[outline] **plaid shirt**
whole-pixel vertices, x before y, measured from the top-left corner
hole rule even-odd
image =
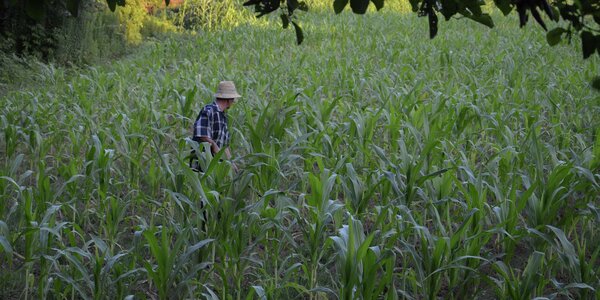
[[[228,121],[226,114],[218,108],[216,101],[203,107],[198,116],[194,124],[193,133],[193,140],[200,141],[199,137],[207,137],[211,139],[221,148],[228,145],[229,143],[230,136],[227,125]]]

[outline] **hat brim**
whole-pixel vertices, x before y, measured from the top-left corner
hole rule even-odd
[[[215,98],[226,99],[239,98],[242,96],[237,93],[216,93],[215,96]]]

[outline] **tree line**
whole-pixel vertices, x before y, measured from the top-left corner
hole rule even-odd
[[[584,58],[588,58],[595,53],[600,56],[600,0],[557,0],[550,2],[546,0],[493,0],[493,4],[506,16],[512,13],[518,14],[521,28],[532,19],[546,31],[546,39],[550,45],[556,45],[564,39],[571,41],[574,36],[579,36],[581,41],[581,51]],[[0,0],[0,35],[13,37],[17,44],[15,48],[17,53],[23,52],[30,41],[32,33],[30,29],[34,25],[39,29],[48,31],[59,26],[60,21],[66,17],[78,17],[82,3],[94,0]],[[487,2],[479,0],[408,0],[414,13],[421,17],[427,17],[429,25],[429,37],[434,39],[438,32],[440,15],[447,21],[459,17],[467,18],[490,28],[494,28],[493,18],[482,8]],[[304,35],[298,23],[297,10],[308,10],[308,4],[299,0],[248,0],[242,5],[253,7],[257,17],[276,13],[280,14],[283,28],[288,28],[291,23],[296,31],[297,44],[303,43]],[[335,13],[341,13],[348,5],[354,14],[364,14],[371,3],[378,10],[384,7],[386,0],[330,0]],[[106,0],[109,9],[114,12],[119,6],[125,6],[127,0]],[[171,0],[154,0],[169,5]],[[553,28],[547,25],[547,21],[553,22]],[[44,46],[42,41],[39,46]]]

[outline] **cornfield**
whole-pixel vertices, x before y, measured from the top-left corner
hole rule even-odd
[[[2,97],[0,126],[0,298],[99,299],[470,299],[600,299],[600,95],[587,84],[600,69],[597,57],[582,61],[577,41],[549,48],[540,29],[532,25],[520,31],[515,19],[498,17],[493,31],[464,19],[444,23],[436,39],[427,39],[427,20],[386,11],[364,16],[315,12],[302,15],[305,43],[296,47],[292,29],[282,30],[276,20],[147,43],[139,53],[106,64],[74,69],[31,63],[34,74],[28,87],[8,91]],[[192,123],[202,105],[210,102],[219,80],[233,80],[243,97],[229,112],[233,161],[207,156],[202,174],[189,170],[186,158],[195,145],[190,139]]]

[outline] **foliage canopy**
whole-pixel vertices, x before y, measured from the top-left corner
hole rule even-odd
[[[587,58],[596,53],[600,56],[600,2],[592,0],[577,0],[573,1],[561,0],[549,2],[545,0],[493,0],[494,4],[505,16],[516,10],[519,16],[519,21],[521,28],[527,23],[530,15],[547,33],[547,40],[550,45],[557,45],[564,36],[570,40],[573,35],[577,34],[581,37],[583,58]],[[427,17],[429,22],[429,36],[433,39],[438,33],[438,13],[448,20],[454,17],[464,17],[493,28],[494,24],[492,17],[481,8],[487,3],[481,0],[409,0],[413,11],[421,17]],[[258,18],[280,10],[283,28],[287,28],[291,22],[295,29],[298,44],[302,43],[304,37],[301,28],[295,20],[294,11],[299,10],[308,10],[308,6],[304,1],[294,0],[249,0],[244,3],[245,6],[253,6]],[[9,5],[19,5],[32,18],[38,21],[44,19],[49,7],[62,7],[74,16],[78,15],[81,0],[27,0],[20,2],[12,0]],[[364,14],[372,2],[377,11],[384,7],[385,0],[333,0],[333,8],[336,14],[340,13],[349,5],[353,13]],[[567,27],[559,26],[549,31],[540,12],[544,14],[551,20],[557,22],[561,20],[566,21]],[[124,6],[127,0],[105,0],[112,12],[119,6]],[[170,0],[164,0],[165,4],[169,6]]]
[[[518,14],[520,27],[526,26],[530,15],[546,32],[546,38],[549,45],[553,46],[559,44],[564,39],[571,41],[573,36],[580,36],[582,56],[585,60],[595,53],[600,56],[600,1],[594,0],[557,0],[548,2],[547,0],[493,0],[493,4],[506,16],[514,11]],[[408,0],[414,13],[421,17],[427,17],[429,25],[429,36],[433,39],[438,33],[439,13],[447,21],[453,18],[467,18],[491,28],[495,27],[491,15],[482,8],[488,3],[481,0]],[[309,10],[306,2],[299,0],[247,0],[243,5],[254,7],[257,18],[279,12],[283,28],[288,28],[291,23],[295,30],[297,43],[301,44],[304,39],[304,34],[295,14],[297,10]],[[20,10],[35,21],[41,21],[45,19],[49,11],[55,14],[62,12],[75,16],[79,13],[82,0],[26,0],[21,2],[13,0],[0,2],[0,9],[10,8]],[[337,15],[349,6],[354,14],[365,14],[371,2],[378,11],[383,8],[386,0],[332,0],[332,7]],[[118,6],[125,6],[126,0],[105,0],[111,11],[115,11]],[[542,15],[558,25],[549,30]],[[596,77],[593,83],[594,88],[600,86],[600,77]],[[164,0],[165,5],[169,5],[170,0]]]
[[[547,40],[550,45],[555,45],[559,43],[564,35],[570,40],[574,33],[581,35],[583,57],[587,58],[595,52],[600,56],[600,2],[589,0],[577,0],[573,1],[559,0],[550,3],[545,0],[493,0],[494,5],[506,16],[516,10],[519,16],[519,22],[521,27],[527,24],[530,14],[544,30],[549,31],[541,15],[540,10],[551,20],[557,22],[562,18],[569,25],[565,27],[556,27],[547,33]],[[486,5],[486,1],[476,0],[409,0],[413,11],[421,17],[427,17],[429,22],[429,36],[433,39],[438,33],[438,12],[448,21],[454,17],[464,17],[493,28],[494,24],[492,17],[481,8]],[[258,17],[275,12],[280,9],[284,28],[286,28],[296,9],[306,9],[307,5],[303,1],[293,0],[248,0],[244,5],[253,6]],[[384,7],[384,0],[333,0],[333,8],[336,14],[340,13],[349,5],[353,13],[364,14],[372,2],[377,11]],[[301,28],[294,23],[297,31],[298,43],[302,42]]]

